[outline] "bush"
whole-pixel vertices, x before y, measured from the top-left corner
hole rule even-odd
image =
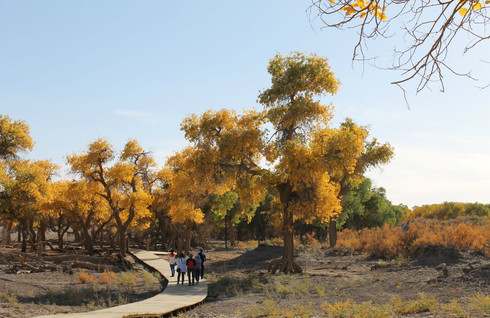
[[[436,246],[451,247],[472,250],[490,256],[490,222],[486,222],[482,224],[474,224],[467,222],[456,222],[448,223],[432,220],[428,221],[423,219],[419,219],[399,227],[394,227],[385,224],[382,228],[365,229],[356,232],[348,230],[339,233],[338,247],[345,248],[355,251],[361,251],[372,257],[390,259],[401,256],[410,256],[419,249],[428,246]]]
[[[136,278],[135,274],[131,272],[121,272],[118,276],[118,278],[117,278],[120,285],[129,286],[134,285]]]
[[[113,283],[117,278],[116,274],[114,272],[110,272],[104,271],[102,275],[99,278],[99,283],[108,285]]]
[[[481,294],[477,294],[469,299],[469,302],[470,308],[481,313],[485,314],[490,315],[490,296],[486,296]]]
[[[95,280],[94,276],[91,275],[84,271],[80,271],[77,275],[77,278],[80,283],[94,283],[95,281]]]
[[[410,314],[426,312],[431,312],[438,304],[437,299],[432,295],[428,295],[428,296],[424,293],[419,293],[417,299],[414,299],[403,302],[399,297],[395,297],[391,299],[392,306],[395,312],[403,315]]]

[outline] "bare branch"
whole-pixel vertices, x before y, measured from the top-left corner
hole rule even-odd
[[[373,40],[380,38],[404,39],[404,47],[394,49],[392,65],[384,69],[401,71],[401,78],[391,83],[400,87],[410,81],[418,81],[416,92],[426,89],[430,83],[439,83],[441,90],[444,91],[443,77],[446,72],[474,79],[469,72],[460,72],[456,70],[457,65],[449,65],[446,61],[449,51],[457,48],[456,35],[465,34],[468,38],[467,44],[462,48],[464,54],[482,42],[490,38],[486,25],[490,22],[490,18],[487,14],[487,10],[490,6],[482,0],[382,0],[378,1],[372,0],[312,0],[311,4],[307,11],[311,22],[319,18],[324,28],[353,29],[357,31],[358,35],[353,51],[352,60],[365,62],[373,59],[366,55],[366,50]],[[394,28],[398,29],[394,33],[389,30]]]

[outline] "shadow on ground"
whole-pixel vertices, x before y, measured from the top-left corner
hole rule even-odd
[[[260,246],[237,257],[229,260],[223,261],[212,262],[209,267],[209,272],[221,272],[234,269],[241,270],[267,270],[268,263],[272,260],[278,258],[282,256],[283,248],[280,246],[260,245]]]

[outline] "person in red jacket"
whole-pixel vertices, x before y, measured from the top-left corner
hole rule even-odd
[[[192,278],[192,285],[195,285],[195,271],[194,273],[195,265],[195,261],[192,254],[189,254],[186,262],[187,268],[187,273],[189,285],[191,285],[191,276]]]

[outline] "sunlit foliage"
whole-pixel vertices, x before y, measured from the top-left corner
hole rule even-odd
[[[490,255],[490,222],[479,224],[466,223],[462,222],[456,223],[445,223],[420,219],[400,227],[393,227],[387,224],[382,227],[357,231],[345,230],[339,234],[339,247],[343,247],[364,252],[370,256],[389,259],[394,258],[400,255],[410,256],[421,248],[429,246],[434,246],[453,247],[459,249],[467,249]]]
[[[0,159],[10,159],[17,158],[19,152],[26,152],[32,150],[34,143],[30,135],[30,129],[28,125],[23,121],[19,120],[14,121],[10,118],[8,116],[0,115]]]
[[[408,215],[409,218],[417,218],[419,217],[443,220],[447,220],[451,219],[467,217],[485,217],[490,218],[490,206],[488,205],[477,203],[445,202],[441,204],[437,204],[423,205],[418,207],[414,207]]]
[[[82,176],[89,182],[98,183],[102,188],[96,193],[106,200],[116,223],[119,239],[120,252],[124,256],[126,252],[126,244],[125,237],[127,229],[146,225],[140,221],[151,215],[148,209],[154,197],[147,191],[149,186],[147,181],[152,179],[151,175],[155,166],[153,159],[135,140],[129,140],[122,151],[120,156],[116,162],[112,162],[115,157],[113,147],[107,140],[99,139],[89,145],[87,150],[81,154],[74,154],[67,157],[67,161],[71,165],[71,169]]]

